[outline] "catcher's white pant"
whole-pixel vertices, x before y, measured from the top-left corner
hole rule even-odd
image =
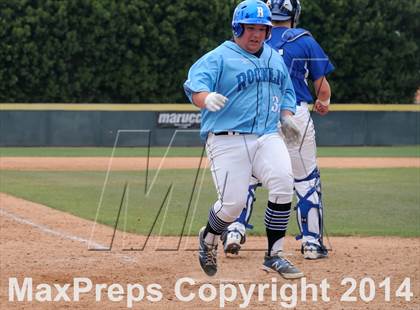
[[[287,145],[291,159],[293,172],[295,179],[304,179],[317,167],[316,146],[314,125],[309,112],[307,103],[301,103],[301,105],[297,107],[296,113],[294,117],[301,131],[302,135],[305,135],[300,152],[299,151],[300,145],[291,146]],[[308,230],[316,234],[320,234],[320,215],[322,218],[322,210],[319,211],[315,208],[310,208],[307,219],[308,225]],[[311,179],[313,180],[298,182],[294,182],[295,190],[302,196],[306,195],[315,185],[316,179]],[[307,199],[319,206],[320,200],[316,191]],[[302,241],[305,242],[307,241],[319,244],[317,239],[313,236],[303,235]],[[297,212],[298,212],[297,216],[300,227],[302,227],[300,212],[298,208]]]
[[[299,149],[300,145],[292,145],[294,146],[287,145],[291,159],[292,163],[293,174],[295,179],[302,179],[306,177],[314,170],[317,165],[316,158],[316,149],[315,132],[314,125],[309,112],[307,103],[302,102],[300,106],[297,106],[296,112],[294,118],[301,132],[303,138],[304,138],[302,146],[300,153],[299,154]],[[307,128],[306,135],[305,130],[306,126]]]
[[[240,214],[246,202],[249,184],[251,175],[256,176],[260,181],[269,191],[269,200],[272,202],[282,204],[291,202],[293,194],[293,177],[291,163],[289,153],[283,140],[277,132],[259,137],[255,135],[219,135],[209,134],[206,144],[206,149],[210,164],[211,171],[218,195],[218,199],[213,206],[214,213],[225,222],[233,222]]]

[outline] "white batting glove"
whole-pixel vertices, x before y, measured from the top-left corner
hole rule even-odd
[[[228,98],[220,94],[215,92],[212,92],[208,94],[204,101],[206,109],[212,112],[214,112],[218,111],[224,107],[226,101],[228,101]]]
[[[296,122],[292,116],[288,115],[283,117],[282,118],[281,123],[279,127],[279,132],[280,130],[283,135],[287,145],[297,145],[300,143],[301,139],[301,134],[298,126]]]

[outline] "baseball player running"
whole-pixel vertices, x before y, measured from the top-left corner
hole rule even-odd
[[[274,271],[286,278],[298,278],[304,275],[291,262],[282,257],[283,242],[289,218],[293,193],[293,177],[290,159],[287,149],[279,130],[289,139],[297,142],[300,138],[300,132],[292,117],[296,107],[296,100],[294,90],[284,62],[279,54],[264,42],[270,36],[271,28],[271,12],[264,2],[257,0],[247,0],[240,3],[234,11],[232,23],[233,39],[225,42],[196,61],[189,70],[188,79],[184,85],[185,91],[191,102],[202,109],[201,136],[206,142],[206,150],[214,183],[218,194],[218,199],[210,209],[207,225],[199,231],[199,263],[206,275],[213,276],[217,271],[217,248],[220,235],[240,214],[244,205],[251,175],[255,175],[268,190],[269,194],[265,218],[267,230],[268,248],[262,266],[268,271]],[[280,130],[278,126],[280,114],[281,118]]]
[[[298,144],[287,143],[287,145],[291,158],[295,182],[294,187],[298,202],[296,207],[298,224],[301,234],[296,238],[302,240],[301,251],[305,259],[317,259],[327,257],[328,252],[323,243],[323,208],[322,204],[320,175],[316,160],[316,146],[314,125],[309,113],[307,104],[313,101],[308,85],[308,79],[312,81],[317,97],[315,103],[314,110],[321,115],[328,113],[331,94],[330,86],[325,76],[335,69],[320,46],[307,30],[300,28],[296,28],[301,10],[300,0],[275,0],[267,3],[271,9],[273,24],[272,34],[267,43],[281,54],[288,68],[296,94],[296,100],[297,110],[293,118],[298,125],[302,135],[303,141]],[[252,207],[255,200],[255,191],[258,185],[258,177],[253,179],[249,189],[245,208],[236,222],[230,225],[223,235],[224,249],[226,253],[237,254],[241,246],[245,241],[245,234],[246,228],[253,228],[248,222],[252,212]]]

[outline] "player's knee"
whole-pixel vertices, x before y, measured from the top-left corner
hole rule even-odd
[[[223,202],[223,207],[219,210],[218,214],[221,219],[226,222],[232,222],[236,220],[240,215],[244,207],[245,203],[245,199],[239,199],[239,200],[232,202]]]
[[[293,193],[293,184],[294,180],[292,174],[285,174],[277,176],[271,180],[269,187],[268,186],[269,192],[269,200],[273,202],[280,203],[288,203],[292,201]]]

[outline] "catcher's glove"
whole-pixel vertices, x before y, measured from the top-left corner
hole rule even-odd
[[[283,117],[282,118],[281,123],[279,123],[279,132],[281,132],[284,137],[285,141],[288,145],[297,145],[300,143],[301,139],[301,134],[299,128],[294,119],[293,116],[288,115]]]

